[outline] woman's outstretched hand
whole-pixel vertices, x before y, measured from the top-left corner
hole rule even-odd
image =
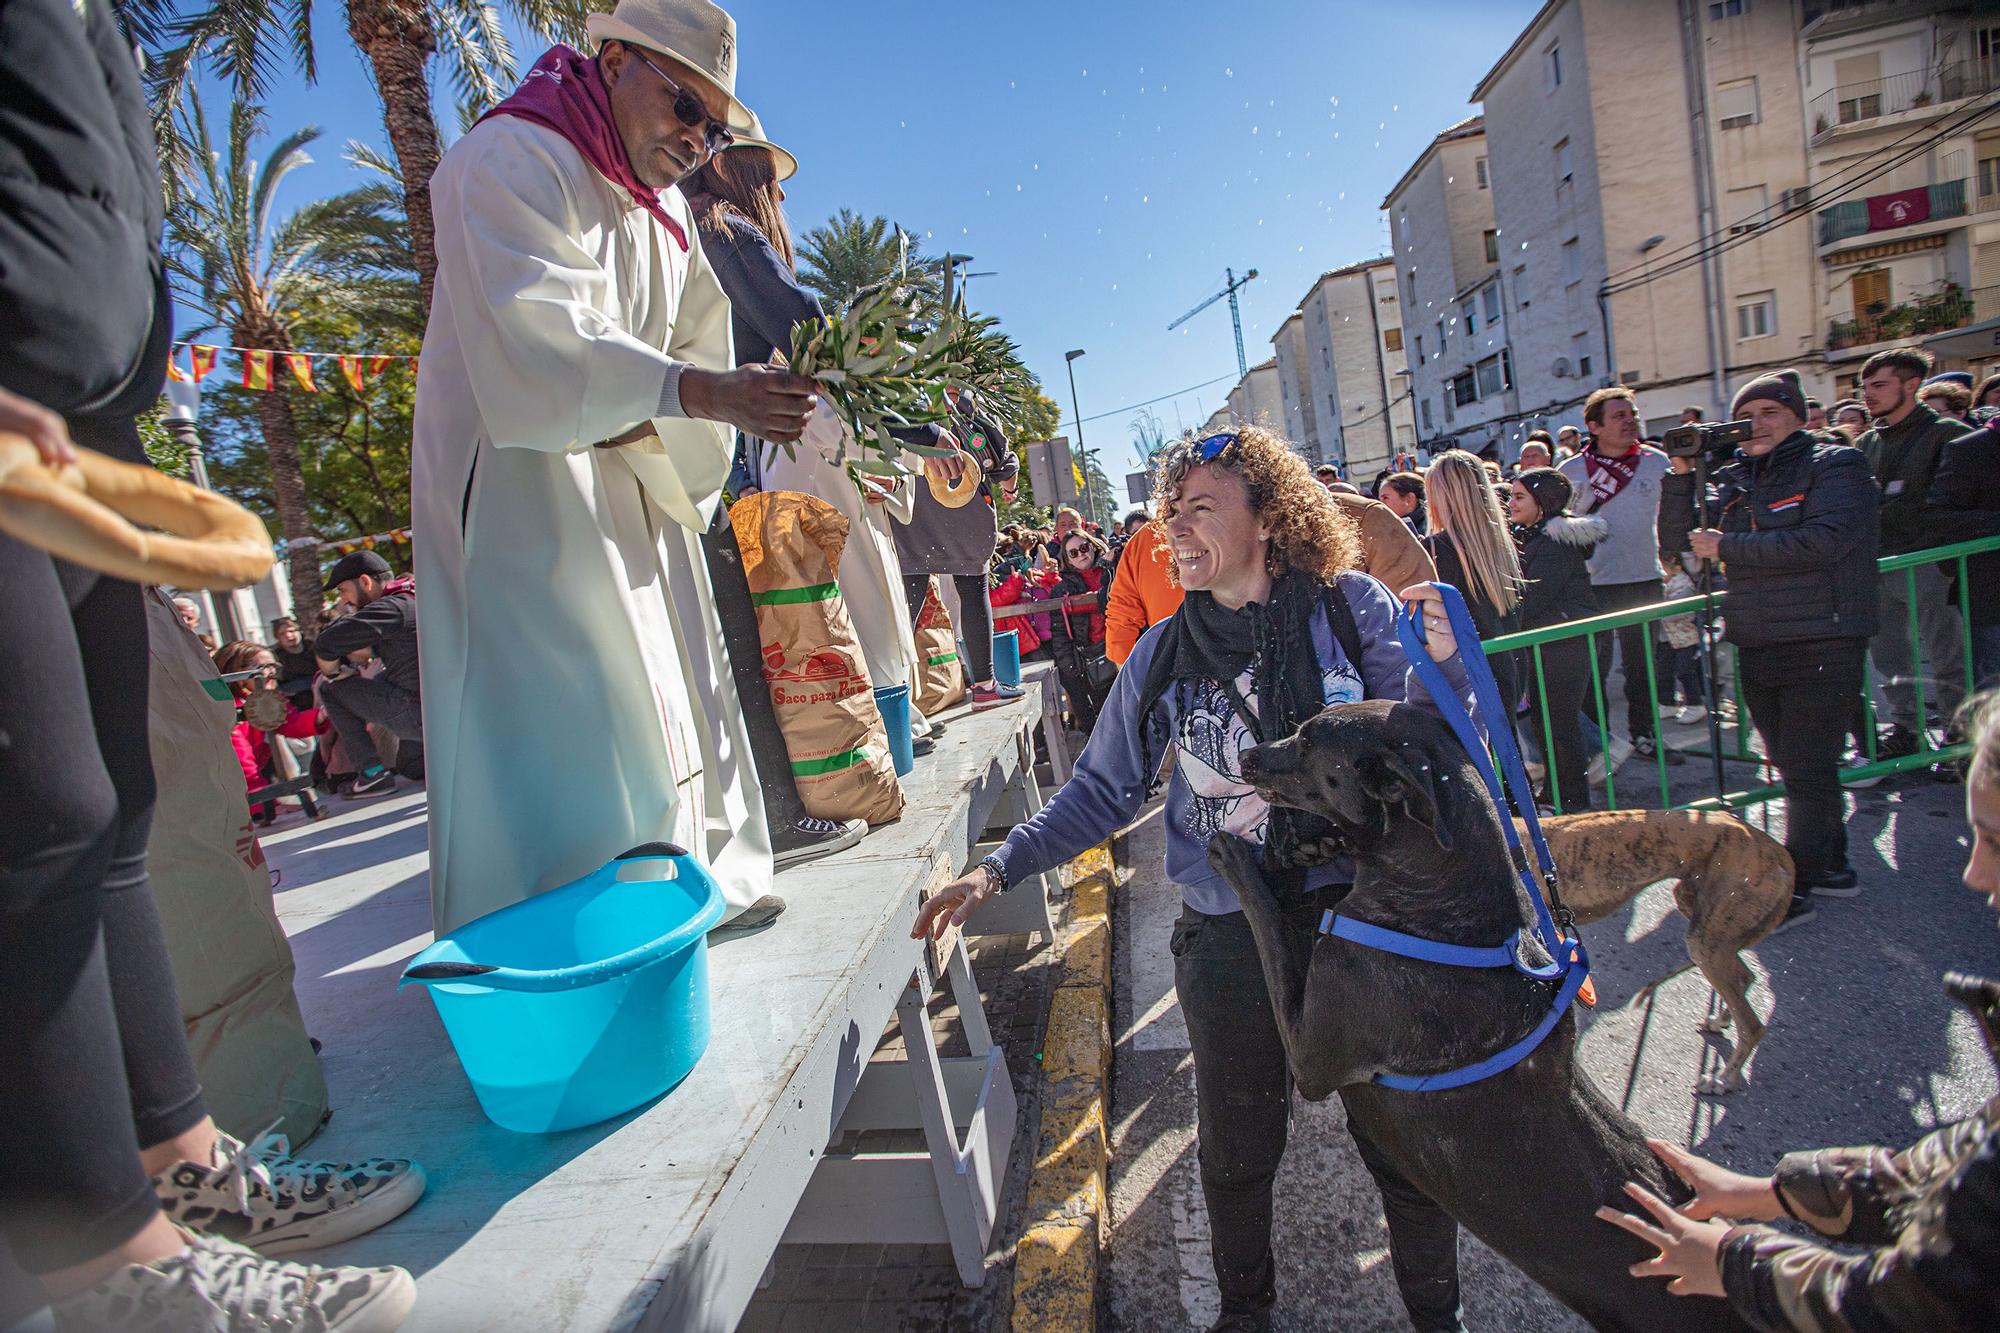
[[[1433,583],[1420,583],[1404,589],[1398,594],[1399,599],[1421,615],[1427,653],[1435,662],[1445,662],[1459,651],[1440,589]]]

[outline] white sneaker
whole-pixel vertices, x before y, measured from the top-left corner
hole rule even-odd
[[[1673,717],[1676,722],[1683,725],[1696,723],[1705,720],[1707,710],[1699,704],[1689,704],[1681,707]]]
[[[1610,769],[1614,771],[1630,757],[1634,748],[1630,741],[1614,735],[1610,744]],[[1602,785],[1605,780],[1606,761],[1604,753],[1600,751],[1590,762],[1588,770],[1588,781],[1593,785]]]
[[[53,1307],[58,1333],[246,1333],[251,1329],[293,1333],[390,1333],[405,1321],[417,1300],[415,1280],[402,1268],[322,1268],[270,1258],[213,1236],[190,1235],[188,1249],[155,1264],[126,1266],[92,1288]]]
[[[409,1160],[372,1158],[356,1163],[293,1160],[285,1136],[265,1134],[248,1146],[218,1129],[214,1164],[181,1161],[152,1178],[155,1192],[168,1219],[185,1228],[230,1240],[273,1255],[335,1244],[371,1231],[407,1211],[425,1192],[427,1178],[421,1167]]]

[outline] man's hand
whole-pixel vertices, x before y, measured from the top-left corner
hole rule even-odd
[[[1436,662],[1447,661],[1459,651],[1441,593],[1435,584],[1421,583],[1402,590],[1397,597],[1421,614],[1427,654]]]
[[[0,389],[0,430],[18,432],[35,445],[43,463],[53,469],[76,463],[75,448],[62,417],[30,399]]]
[[[1688,1219],[1702,1221],[1719,1217],[1756,1221],[1776,1220],[1785,1212],[1778,1198],[1773,1176],[1755,1177],[1731,1171],[1663,1140],[1648,1139],[1649,1147],[1670,1170],[1694,1190],[1694,1197],[1677,1210]]]
[[[1689,533],[1689,547],[1698,558],[1711,562],[1719,560],[1719,547],[1724,534],[1716,529],[1701,529]]]
[[[799,441],[818,402],[816,383],[805,377],[767,365],[749,365],[725,373],[689,367],[682,372],[679,383],[680,401],[688,417],[725,422],[761,439],[784,443]]]

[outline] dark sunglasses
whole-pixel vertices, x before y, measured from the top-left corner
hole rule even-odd
[[[686,127],[703,129],[705,147],[711,155],[727,149],[734,141],[733,134],[726,125],[709,117],[704,105],[696,95],[678,84],[655,65],[638,47],[628,45],[627,49],[643,64],[660,78],[675,94],[673,109],[676,118]]]
[[[1094,555],[1094,548],[1087,545],[1080,544],[1065,548],[1065,554],[1072,559],[1084,556]]]

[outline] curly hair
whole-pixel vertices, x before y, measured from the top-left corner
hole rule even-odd
[[[1233,433],[1235,441],[1207,465],[1225,467],[1244,484],[1252,511],[1271,528],[1266,569],[1274,578],[1289,569],[1299,569],[1325,584],[1341,573],[1363,567],[1359,526],[1332,500],[1325,486],[1316,480],[1309,465],[1279,435],[1259,426],[1241,425]],[[1154,471],[1152,498],[1156,525],[1163,535],[1189,471],[1199,463],[1192,440],[1163,451]],[[1167,562],[1171,580],[1178,586],[1178,568],[1172,560]]]

